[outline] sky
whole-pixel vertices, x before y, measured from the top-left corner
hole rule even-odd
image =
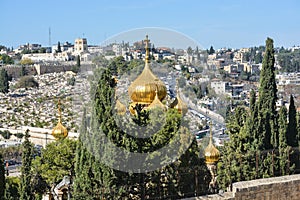
[[[146,1],[136,0],[83,0],[0,0],[1,15],[0,26],[0,45],[17,48],[20,44],[31,43],[37,43],[49,47],[49,27],[51,31],[51,45],[59,41],[63,43],[67,41],[73,43],[76,38],[82,37],[87,38],[88,44],[99,45],[109,39],[122,33],[134,30],[140,30],[145,27],[152,27],[163,30],[172,30],[189,38],[202,48],[207,49],[212,46],[216,49],[225,47],[230,48],[238,48],[264,45],[266,38],[271,37],[274,41],[274,45],[288,47],[300,45],[300,0],[294,0],[180,0],[150,0]],[[136,40],[142,40],[138,34]],[[179,42],[180,38],[173,40]]]

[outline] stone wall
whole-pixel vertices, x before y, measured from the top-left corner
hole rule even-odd
[[[232,188],[232,192],[226,192],[221,194],[217,194],[197,197],[195,198],[189,198],[189,200],[231,200],[300,200],[300,173],[295,175],[283,176],[279,177],[271,178],[260,179],[249,181],[238,182],[233,184]]]

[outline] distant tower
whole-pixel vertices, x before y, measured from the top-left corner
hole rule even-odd
[[[51,47],[51,27],[49,27],[49,47]]]
[[[88,50],[87,39],[85,38],[79,38],[75,40],[75,46],[74,44],[75,52],[76,52],[80,54],[80,53],[85,52]]]

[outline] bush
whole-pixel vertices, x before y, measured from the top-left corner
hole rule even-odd
[[[39,86],[38,82],[32,77],[30,76],[24,76],[22,77],[21,77],[16,85],[16,88],[26,88],[26,89],[31,87],[35,87],[38,88]]]
[[[0,133],[4,139],[9,139],[11,135],[11,133],[7,130],[3,131],[0,131]]]

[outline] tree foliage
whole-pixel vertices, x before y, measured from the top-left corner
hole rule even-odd
[[[32,177],[31,168],[33,156],[33,145],[29,140],[29,130],[26,130],[25,135],[25,139],[22,145],[22,158],[21,177],[20,186],[19,190],[20,196],[20,200],[32,200],[33,198],[33,190],[31,181]]]
[[[6,54],[0,54],[0,62],[1,60],[3,64],[14,64],[14,60],[9,56]]]
[[[279,115],[276,110],[277,90],[275,79],[274,57],[273,40],[269,38],[266,41],[266,45],[260,77],[259,95],[257,101],[255,92],[251,90],[250,97],[250,109],[246,109],[242,107],[236,107],[234,111],[227,121],[227,132],[230,136],[230,140],[224,146],[221,153],[221,158],[218,164],[218,181],[220,188],[226,189],[234,182],[239,181],[250,180],[258,178],[265,178],[280,175],[285,175],[293,173],[296,162],[299,162],[299,158],[296,158],[290,148],[288,140],[288,131],[292,130],[294,134],[292,137],[294,142],[297,141],[295,135],[300,134],[296,128],[300,126],[296,122],[296,115],[292,96],[291,99],[291,112],[287,116],[287,111],[285,107],[280,108]],[[288,123],[294,124],[288,129]]]
[[[21,77],[16,85],[16,88],[27,88],[25,89],[33,87],[34,88],[38,88],[39,86],[38,82],[33,78],[35,77],[29,76],[25,76]]]
[[[104,140],[99,135],[99,128],[105,134],[109,141],[113,141],[115,145],[128,151],[144,153],[151,152],[162,147],[171,141],[173,136],[179,131],[188,131],[184,129],[179,129],[180,125],[180,114],[175,110],[168,110],[165,124],[162,128],[149,138],[137,138],[127,134],[124,129],[130,129],[134,123],[142,126],[149,123],[158,123],[163,119],[159,117],[149,118],[154,120],[148,121],[148,117],[153,114],[159,115],[159,111],[151,113],[144,111],[137,106],[136,111],[139,113],[133,118],[131,122],[124,122],[126,126],[122,129],[118,128],[117,121],[113,118],[114,106],[112,99],[116,85],[115,81],[112,77],[112,73],[108,70],[104,70],[101,75],[95,86],[94,102],[91,111],[91,118],[83,118],[83,125],[80,131],[80,137],[76,152],[76,165],[75,169],[76,175],[74,182],[74,194],[76,199],[99,199],[104,198],[109,199],[132,198],[143,199],[147,196],[151,198],[166,196],[177,198],[185,196],[190,192],[200,194],[205,194],[208,188],[208,184],[210,180],[210,174],[203,160],[199,158],[199,151],[196,141],[193,141],[192,145],[180,158],[180,160],[161,169],[146,173],[132,173],[115,170],[103,164],[97,154],[91,153],[96,149],[101,151],[101,148],[109,148],[108,154],[103,154],[100,158],[118,165],[120,159],[124,159],[124,157],[120,157],[115,150],[110,148],[100,142]],[[151,156],[145,164],[151,166]],[[197,179],[199,185],[196,187],[195,183],[190,181]],[[91,122],[90,128],[86,128],[88,121]],[[199,173],[195,175],[196,167]],[[150,131],[148,128],[144,131]],[[85,144],[91,144],[89,147]],[[122,59],[118,60],[123,63]],[[168,160],[169,158],[161,158]]]
[[[4,200],[5,198],[4,199],[5,195],[5,184],[6,186],[5,174],[4,161],[1,153],[0,155],[0,200]]]
[[[292,147],[296,147],[298,146],[297,135],[298,135],[297,128],[296,110],[295,104],[294,101],[293,95],[290,96],[290,101],[288,115],[288,120],[289,118],[286,138],[287,140],[287,144]]]
[[[0,71],[0,92],[4,93],[8,93],[9,89],[9,77],[7,71],[3,68],[1,68]]]
[[[42,151],[41,156],[36,157],[33,161],[32,167],[35,174],[39,174],[42,179],[46,181],[48,187],[50,187],[54,184],[56,184],[60,182],[64,176],[69,175],[67,176],[74,177],[75,175],[74,169],[75,163],[75,159],[76,141],[71,139],[65,138],[66,139],[61,139],[54,142],[49,143]]]

